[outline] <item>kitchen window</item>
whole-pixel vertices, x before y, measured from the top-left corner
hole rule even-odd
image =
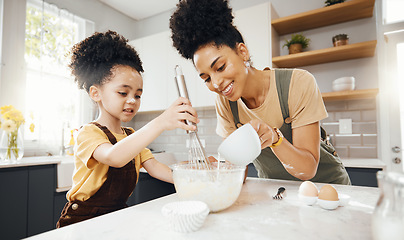
[[[33,133],[28,130],[29,124],[25,124],[25,156],[42,155],[48,153],[59,154],[63,143],[68,144],[70,137],[70,130],[78,127],[84,122],[88,122],[91,118],[84,119],[90,114],[82,114],[83,109],[91,109],[91,104],[87,94],[79,91],[67,66],[69,62],[67,54],[73,45],[86,36],[85,32],[91,32],[86,27],[94,28],[87,21],[71,13],[52,4],[37,0],[28,0],[26,10],[25,47],[26,77],[26,90],[25,117],[27,122],[33,121],[36,127]]]

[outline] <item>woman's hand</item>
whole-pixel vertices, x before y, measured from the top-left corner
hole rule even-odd
[[[158,118],[159,123],[163,126],[164,130],[172,130],[176,128],[181,128],[185,130],[193,131],[196,130],[196,126],[192,124],[187,125],[186,121],[188,121],[197,124],[199,121],[196,110],[192,106],[189,100],[180,96],[170,107],[161,114]]]
[[[249,122],[252,126],[257,132],[261,142],[261,149],[263,149],[267,147],[272,146],[272,144],[278,141],[278,136],[272,127],[267,124],[261,120],[259,119],[254,119]]]

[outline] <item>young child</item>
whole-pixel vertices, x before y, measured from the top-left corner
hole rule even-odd
[[[195,123],[199,122],[196,111],[192,107],[188,99],[182,98],[177,99],[166,111],[136,132],[131,128],[122,127],[120,122],[128,122],[133,118],[139,109],[143,90],[143,82],[141,74],[143,72],[142,63],[135,49],[128,44],[126,39],[113,31],[108,31],[104,33],[96,33],[77,44],[73,47],[70,67],[79,87],[86,90],[91,98],[99,106],[99,117],[93,122],[83,126],[78,132],[74,154],[75,162],[75,170],[73,176],[73,185],[67,194],[67,201],[57,225],[58,228],[98,216],[127,207],[126,202],[133,191],[137,182],[140,168],[144,167],[151,176],[167,182],[173,183],[171,168],[157,161],[146,147],[164,131],[179,128],[186,130],[195,130],[196,126],[188,125],[183,121],[188,120]]]

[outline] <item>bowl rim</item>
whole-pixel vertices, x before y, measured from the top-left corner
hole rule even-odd
[[[218,170],[217,168],[207,169],[200,169],[184,168],[180,166],[189,166],[192,164],[189,162],[181,162],[179,163],[173,164],[169,166],[172,170],[172,171],[181,170],[195,171],[214,172],[218,172]],[[229,163],[225,162],[227,163],[220,163],[231,167],[232,168],[219,168],[219,171],[222,172],[234,172],[245,171],[246,167]]]

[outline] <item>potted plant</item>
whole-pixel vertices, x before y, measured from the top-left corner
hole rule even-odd
[[[289,54],[292,54],[301,52],[306,48],[309,46],[310,39],[301,34],[292,34],[291,39],[289,40],[285,40],[286,42],[283,46],[283,47],[287,46],[289,50]]]
[[[342,3],[346,1],[344,0],[326,0],[325,2],[325,6],[330,6],[338,3]]]

